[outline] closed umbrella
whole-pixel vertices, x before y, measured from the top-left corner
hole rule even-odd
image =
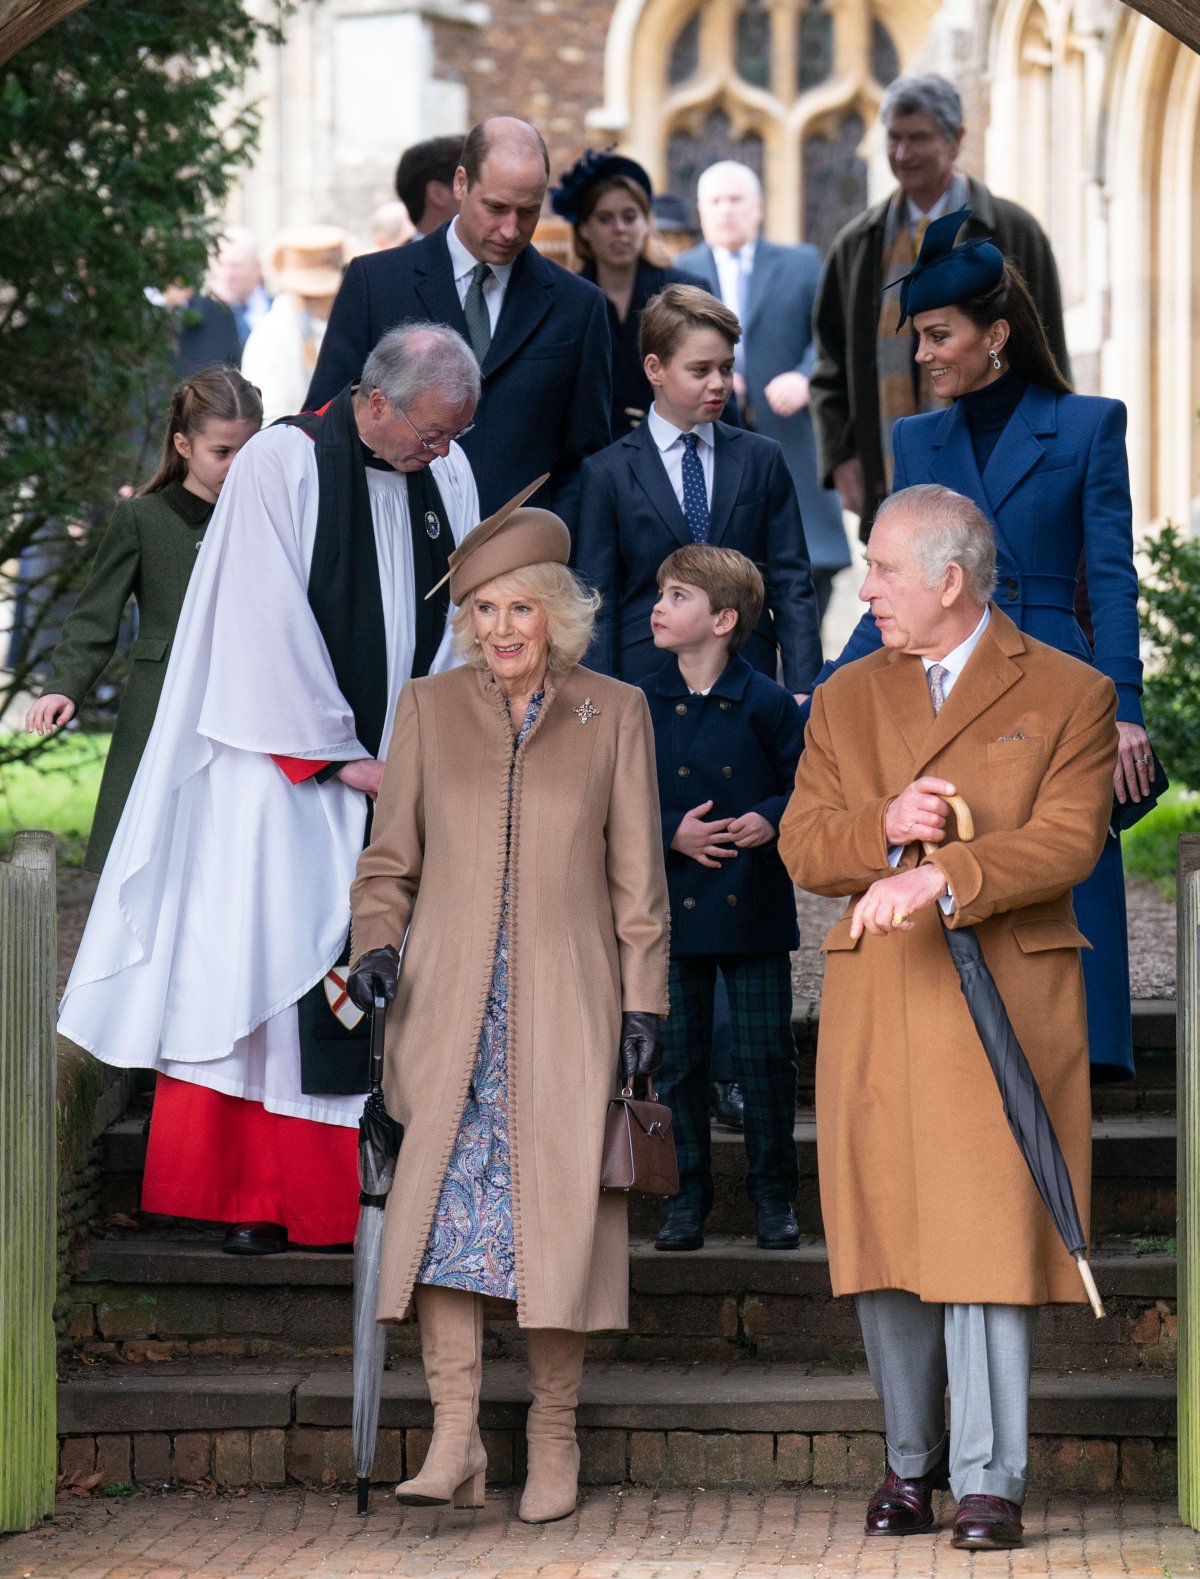
[[[1038,1085],[983,954],[977,935],[971,927],[943,929],[971,1017],[999,1088],[1006,1120],[1063,1242],[1076,1261],[1090,1304],[1098,1320],[1105,1314],[1086,1254],[1087,1248],[1074,1191],[1062,1152]],[[969,841],[974,835],[973,818],[962,796],[944,796],[955,812],[960,840]],[[925,845],[927,854],[937,847]]]
[[[373,982],[370,1088],[359,1124],[358,1164],[360,1183],[360,1214],[354,1242],[353,1306],[354,1314],[352,1434],[356,1466],[358,1515],[367,1514],[370,1477],[375,1452],[387,1329],[376,1320],[385,1199],[393,1183],[404,1127],[388,1115],[381,1090],[387,1003],[377,978]]]

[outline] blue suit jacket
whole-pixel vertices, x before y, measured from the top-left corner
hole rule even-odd
[[[573,529],[577,507],[579,466],[585,456],[608,445],[611,377],[606,301],[601,290],[549,261],[527,245],[514,264],[492,341],[482,366],[483,387],[473,430],[461,441],[476,478],[484,517],[496,511],[539,473],[550,472],[550,482],[530,502],[554,508]],[[359,377],[368,354],[386,331],[405,319],[446,324],[466,337],[466,321],[457,296],[444,226],[422,241],[354,259],[347,269],[333,306],[305,405],[315,409]]]
[[[981,476],[976,464],[968,424],[961,406],[900,420],[893,429],[894,490],[918,483],[940,483],[974,499],[995,527],[998,553],[996,603],[1025,632],[1096,667],[1112,679],[1118,692],[1117,719],[1142,724],[1137,575],[1133,560],[1131,505],[1125,444],[1126,410],[1120,401],[1065,394],[1030,385],[1007,424]],[[840,655],[822,669],[818,683],[843,664],[881,646],[878,630],[867,612]],[[1074,592],[1081,553],[1086,554],[1086,578],[1095,636],[1094,653],[1074,615]]]
[[[798,946],[795,895],[775,843],[741,851],[714,870],[670,849],[671,842],[686,811],[711,799],[714,804],[708,818],[717,819],[758,811],[777,830],[790,797],[803,741],[801,713],[791,694],[735,654],[706,696],[688,692],[673,654],[642,682],[652,718],[670,905],[672,955],[787,952]]]
[[[657,570],[667,555],[693,539],[647,423],[584,463],[575,569],[603,597],[588,665],[634,684],[662,662],[650,629],[650,612],[658,597]],[[715,445],[709,541],[741,552],[758,564],[767,585],[763,615],[743,652],[753,666],[775,678],[777,646],[785,683],[792,692],[807,690],[822,661],[817,607],[802,523],[793,485],[777,443],[718,421],[714,426]]]
[[[773,413],[765,399],[764,388],[780,372],[797,371],[809,377],[817,358],[812,319],[821,271],[820,253],[811,245],[785,246],[759,240],[756,245],[743,327],[748,400],[755,430],[780,442],[799,500],[811,562],[816,567],[833,570],[852,563],[837,493],[820,486],[813,423],[808,407],[786,419]],[[716,262],[710,246],[701,245],[678,256],[675,264],[700,276],[714,295],[721,296]]]

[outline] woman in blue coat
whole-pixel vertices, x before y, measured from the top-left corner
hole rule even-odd
[[[1029,635],[1093,665],[1112,679],[1117,690],[1120,749],[1114,779],[1115,809],[1109,837],[1094,874],[1073,893],[1078,925],[1093,947],[1083,958],[1093,1083],[1121,1080],[1133,1075],[1127,927],[1119,823],[1135,820],[1133,808],[1153,798],[1154,762],[1141,711],[1142,667],[1139,655],[1138,582],[1133,560],[1132,513],[1125,445],[1126,409],[1120,401],[1073,394],[1054,362],[1037,309],[1019,273],[990,242],[953,243],[970,210],[962,210],[930,225],[914,270],[901,285],[901,322],[911,315],[918,339],[917,355],[949,409],[901,419],[893,428],[894,490],[918,483],[939,483],[975,500],[994,525],[998,549],[995,603]],[[833,668],[882,645],[869,612],[859,624]],[[1090,641],[1075,616],[1075,593],[1082,560],[1093,629]]]

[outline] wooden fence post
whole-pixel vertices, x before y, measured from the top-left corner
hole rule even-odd
[[[0,1532],[27,1530],[54,1511],[56,1456],[56,1388],[53,1310],[56,1293],[56,1151],[55,1064],[56,904],[54,839],[48,832],[16,833],[7,863],[0,860]]]
[[[1181,835],[1177,847],[1177,1250],[1178,1370],[1177,1374],[1179,1509],[1182,1520],[1194,1528],[1200,1528],[1200,1343],[1200,1009],[1198,965],[1200,938],[1200,834]]]

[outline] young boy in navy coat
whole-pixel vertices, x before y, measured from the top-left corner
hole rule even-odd
[[[790,692],[807,693],[822,662],[819,613],[798,502],[782,449],[774,439],[717,421],[732,390],[734,349],[742,333],[737,317],[721,302],[699,287],[669,284],[642,311],[638,340],[655,402],[641,427],[583,462],[574,565],[582,579],[603,595],[587,665],[636,685],[659,664],[649,628],[659,564],[676,546],[707,541],[745,554],[760,567],[765,578],[764,606],[742,639],[749,664],[773,677],[779,668]]]
[[[748,1194],[756,1204],[758,1245],[767,1249],[795,1248],[800,1234],[792,1206],[799,1180],[793,1135],[796,1079],[789,952],[799,945],[793,887],[775,849],[779,823],[791,793],[804,735],[800,710],[790,692],[753,668],[740,652],[757,623],[764,599],[764,581],[753,561],[728,548],[698,542],[672,552],[658,570],[659,596],[650,616],[654,645],[668,660],[643,680],[655,733],[658,780],[671,910],[670,1015],[663,1028],[664,1058],[657,1089],[673,1113],[682,1186],[655,1241],[658,1250],[698,1250],[713,1198],[708,1089],[714,993],[718,968],[727,984],[732,1014],[734,1071],[743,1091]]]

